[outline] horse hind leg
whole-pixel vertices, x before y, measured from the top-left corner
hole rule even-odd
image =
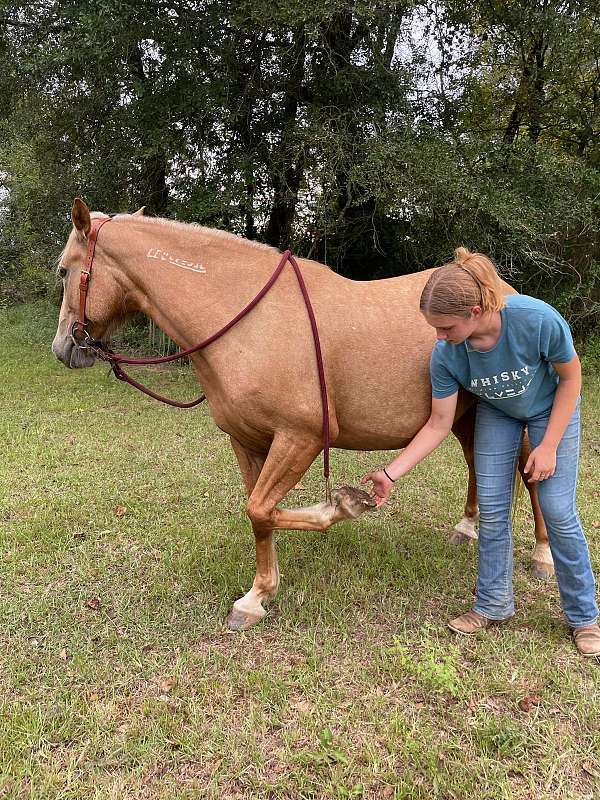
[[[468,469],[468,485],[463,518],[455,525],[449,540],[452,544],[471,543],[477,540],[478,536],[476,527],[479,519],[476,480],[474,464],[474,429],[476,404],[474,404],[453,424],[452,431],[460,442]]]
[[[474,464],[474,431],[475,405],[455,423],[452,430],[460,441],[469,471],[468,491],[465,507],[465,515],[455,527],[451,536],[452,543],[477,540],[475,525],[478,520],[477,491]],[[532,554],[531,569],[534,576],[541,579],[550,579],[554,574],[554,565],[548,541],[547,530],[539,503],[536,484],[528,483],[524,470],[531,448],[525,431],[518,462],[518,468],[529,495],[534,519],[536,543]]]
[[[549,545],[546,525],[542,513],[538,498],[537,487],[536,483],[528,483],[524,470],[531,450],[530,442],[525,431],[518,464],[518,468],[529,495],[534,519],[536,543],[531,558],[531,571],[534,576],[540,579],[547,580],[554,575],[554,564]]]
[[[226,624],[232,630],[246,630],[266,616],[265,604],[275,596],[279,585],[279,575],[276,553],[273,541],[273,531],[277,529],[324,531],[336,522],[345,519],[352,519],[375,504],[361,497],[367,493],[359,492],[355,495],[345,487],[333,492],[331,502],[326,501],[311,507],[295,509],[281,509],[276,506],[303,476],[321,450],[321,442],[283,434],[275,438],[258,474],[254,478],[259,460],[238,443],[232,440],[233,448],[241,468],[249,495],[247,511],[255,535],[256,547],[256,573],[251,589],[234,603]]]

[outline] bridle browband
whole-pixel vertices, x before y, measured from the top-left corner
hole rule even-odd
[[[159,401],[178,408],[192,408],[206,399],[204,394],[196,400],[185,403],[171,400],[156,393],[132,378],[122,369],[121,364],[136,365],[150,365],[163,364],[184,358],[203,349],[226,333],[253,309],[272,287],[288,262],[293,268],[304,300],[312,331],[319,380],[323,420],[322,430],[323,452],[323,471],[327,489],[327,497],[330,498],[329,479],[329,413],[326,383],[320,342],[316,320],[305,283],[297,261],[289,249],[284,252],[274,273],[259,292],[232,320],[211,336],[192,347],[167,356],[143,358],[132,358],[115,353],[101,341],[93,339],[87,330],[85,313],[98,234],[103,225],[112,220],[111,216],[92,218],[85,262],[80,274],[79,291],[79,317],[72,325],[71,334],[72,340],[77,347],[91,350],[98,358],[109,363],[116,378],[127,383],[147,395]]]

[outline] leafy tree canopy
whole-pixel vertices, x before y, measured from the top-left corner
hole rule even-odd
[[[90,5],[64,0],[0,0],[0,285],[6,303],[52,289],[51,266],[68,232],[71,197],[82,194],[94,208],[112,211],[146,205],[151,213],[222,227],[323,261],[356,280],[389,276],[440,264],[460,243],[491,254],[516,287],[554,302],[583,332],[600,321],[600,255],[598,230],[600,186],[600,21],[596,3],[551,0],[471,1],[324,0],[316,5],[293,0],[104,0]]]

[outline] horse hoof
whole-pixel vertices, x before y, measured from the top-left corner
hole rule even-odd
[[[461,531],[455,529],[452,533],[450,537],[450,543],[454,545],[467,544],[471,544],[477,540],[477,538],[470,535]]]
[[[478,538],[476,527],[478,517],[464,517],[455,525],[450,537],[450,544],[457,545],[467,543],[471,543],[477,540]]]
[[[256,614],[238,609],[234,606],[228,617],[227,616],[226,625],[230,631],[245,631],[252,627],[262,619],[263,619],[266,613],[262,615]]]
[[[335,489],[332,493],[332,500],[338,510],[340,510],[346,518],[355,519],[367,510],[376,508],[376,502],[366,491],[349,486],[342,486]]]
[[[477,534],[467,533],[458,529],[459,528],[455,528],[450,535],[450,544],[472,544],[477,541]]]
[[[532,561],[531,568],[532,575],[536,578],[542,580],[549,580],[554,576],[555,572],[553,564],[544,563],[542,562]]]

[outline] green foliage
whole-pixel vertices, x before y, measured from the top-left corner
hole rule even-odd
[[[600,372],[600,333],[597,332],[585,340],[581,358],[583,371],[589,374]]]
[[[457,698],[461,692],[461,683],[457,663],[459,652],[456,647],[450,646],[447,642],[441,643],[432,638],[429,625],[424,625],[422,631],[422,648],[417,652],[408,648],[399,637],[394,637],[394,645],[388,652],[399,669],[418,679],[425,689],[436,692],[443,692]]]
[[[149,212],[224,228],[328,262],[337,271],[357,279],[386,277],[440,264],[460,243],[493,255],[506,277],[519,289],[555,303],[583,336],[600,322],[600,137],[598,103],[600,39],[597,8],[591,3],[528,2],[474,4],[456,0],[327,2],[311,6],[298,1],[181,3],[120,0],[84,5],[65,0],[46,5],[0,0],[0,84],[0,297],[7,303],[56,291],[51,269],[68,231],[68,210],[73,197],[82,194],[94,208],[117,212],[146,205]]]
[[[485,721],[483,725],[475,730],[473,735],[475,743],[483,755],[493,758],[503,758],[518,759],[523,757],[527,751],[527,736],[524,730],[512,720],[504,717],[498,718],[491,717]]]

